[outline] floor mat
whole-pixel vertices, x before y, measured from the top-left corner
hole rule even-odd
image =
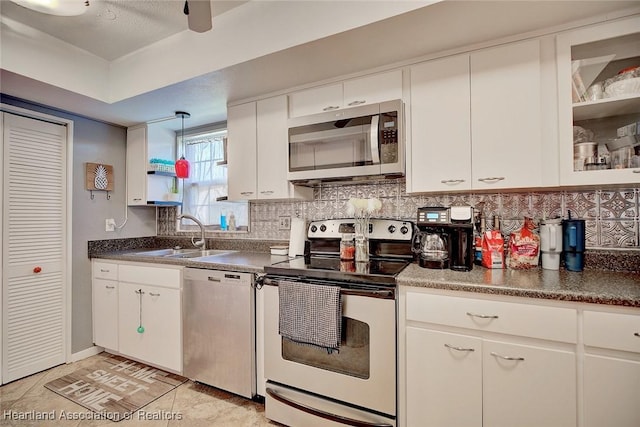
[[[160,370],[119,356],[110,355],[98,360],[91,366],[82,368],[45,384],[46,388],[112,421],[119,421],[131,418],[133,413],[185,382],[187,378]]]

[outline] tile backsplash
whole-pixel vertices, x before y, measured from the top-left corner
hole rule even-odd
[[[591,248],[618,248],[623,249],[640,248],[640,188],[568,191],[548,191],[481,193],[447,193],[406,195],[404,180],[392,180],[373,183],[348,185],[340,184],[327,184],[314,188],[313,201],[258,201],[250,203],[250,232],[211,232],[209,237],[220,238],[274,240],[289,240],[289,230],[279,230],[279,217],[300,217],[309,221],[314,220],[347,217],[347,203],[350,198],[378,198],[383,202],[379,217],[394,218],[415,221],[418,207],[431,206],[469,205],[475,207],[484,201],[484,215],[488,218],[498,215],[502,221],[504,232],[508,234],[521,227],[524,215],[536,218],[566,217],[567,211],[571,211],[572,217],[586,220],[586,247]],[[193,233],[176,232],[175,223],[176,210],[172,207],[158,208],[158,236],[188,235]]]

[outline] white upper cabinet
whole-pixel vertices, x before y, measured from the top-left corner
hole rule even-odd
[[[370,75],[365,77],[351,79],[340,83],[332,84],[295,92],[289,95],[289,117],[297,117],[357,106],[398,99],[402,99],[402,70],[398,69],[393,71]]]
[[[541,56],[539,40],[531,40],[488,49],[472,53],[470,59],[471,94],[472,188],[482,189],[536,187],[543,186],[543,154],[541,108]],[[546,153],[546,162],[557,162],[556,151]]]
[[[411,100],[410,115],[410,145],[407,156],[407,191],[418,192],[460,190],[469,190],[471,186],[471,156],[469,55],[459,55],[448,58],[430,61],[412,67],[410,71]]]
[[[258,199],[282,199],[291,198],[308,199],[312,198],[312,189],[295,186],[287,180],[288,164],[288,155],[287,96],[280,96],[257,101],[257,114],[256,127],[258,136],[257,141],[257,193]]]
[[[256,130],[256,106],[255,102],[228,107],[227,129],[228,133],[227,153],[228,195],[229,200],[248,200],[257,198],[256,178],[257,171],[256,143],[257,139]]]
[[[167,204],[179,205],[179,202],[168,201],[167,195],[174,184],[176,179],[173,171],[166,172],[161,170],[150,170],[150,159],[175,160],[176,154],[175,148],[176,144],[174,132],[159,126],[155,127],[144,125],[127,128],[126,170],[127,204],[131,206]]]
[[[287,180],[288,164],[287,101],[287,96],[281,96],[229,107],[228,112],[228,196],[230,200],[282,199],[294,198],[307,199],[312,198],[312,189],[294,186]]]
[[[411,68],[411,88],[410,137],[407,162],[408,166],[407,192],[476,190],[558,186],[557,119],[554,114],[555,110],[554,58],[549,53],[553,45],[551,39],[537,39],[515,43],[422,63]]]
[[[620,128],[634,124],[637,133],[640,120],[640,71],[625,73],[621,71],[640,64],[640,17],[636,16],[585,28],[557,36],[557,58],[559,101],[559,124],[560,181],[562,185],[591,185],[640,183],[640,138],[628,135]],[[587,159],[595,155],[594,161]]]

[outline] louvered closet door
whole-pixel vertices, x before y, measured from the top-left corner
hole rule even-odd
[[[46,122],[5,113],[3,135],[4,186],[3,197],[4,214],[2,236],[3,245],[2,352],[2,380],[6,383],[65,362],[65,286],[66,208],[66,127]]]

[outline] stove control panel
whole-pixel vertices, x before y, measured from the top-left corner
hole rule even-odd
[[[409,221],[396,220],[390,219],[380,219],[376,218],[370,220],[368,236],[370,239],[385,240],[411,241],[413,237],[413,223]],[[307,235],[309,239],[340,239],[343,233],[353,233],[355,229],[356,219],[352,218],[347,218],[343,219],[335,219],[314,221],[309,224]]]

